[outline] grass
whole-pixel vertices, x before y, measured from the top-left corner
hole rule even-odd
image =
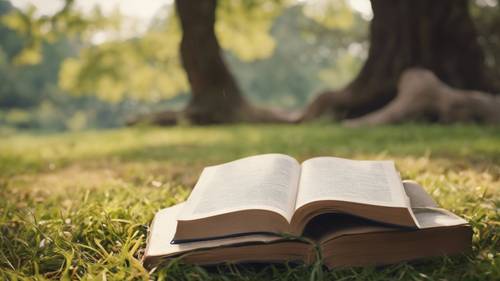
[[[459,125],[450,127],[415,125],[375,128],[347,129],[326,123],[296,126],[237,126],[154,128],[141,128],[54,134],[0,132],[0,279],[12,280],[29,279],[144,280],[154,279],[163,280],[346,280],[354,279],[377,280],[500,280],[500,128]],[[320,155],[333,155],[352,158],[394,159],[404,178],[413,179],[424,185],[440,205],[468,219],[474,229],[472,252],[466,255],[433,259],[378,268],[327,270],[317,266],[266,265],[228,265],[206,268],[177,263],[149,272],[140,265],[140,258],[144,250],[148,225],[156,211],[184,200],[204,166],[255,154],[268,152],[287,153],[301,160]]]

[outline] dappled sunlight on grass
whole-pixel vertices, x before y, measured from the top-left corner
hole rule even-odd
[[[298,280],[308,279],[318,273],[312,267],[283,265],[250,267],[230,266],[209,269],[176,264],[150,274],[140,266],[139,261],[146,243],[147,227],[156,211],[186,199],[203,167],[259,153],[277,152],[290,154],[300,160],[321,155],[331,155],[361,159],[394,159],[403,178],[418,181],[444,207],[468,219],[474,228],[473,253],[458,257],[432,259],[424,262],[394,265],[381,269],[376,268],[337,270],[322,273],[326,279],[350,278],[391,279],[436,279],[445,278],[449,280],[460,278],[493,280],[500,276],[498,248],[499,243],[500,169],[500,129],[491,127],[461,126],[446,127],[414,125],[364,129],[348,129],[328,124],[313,124],[297,126],[230,126],[121,129],[101,132],[90,132],[43,135],[22,133],[4,136],[0,141],[0,264],[0,277],[10,278],[36,275],[48,278],[102,278],[105,274],[109,280],[119,280],[130,277],[141,279],[165,276],[195,280],[220,278],[219,271],[230,279],[247,280],[251,279]]]
[[[458,126],[451,127],[410,125],[403,127],[392,127],[348,129],[324,124],[303,126],[242,126],[194,128],[177,127],[167,129],[155,128],[122,129],[103,132],[90,132],[47,135],[32,135],[28,134],[3,136],[0,144],[3,148],[0,152],[0,167],[3,174],[35,171],[45,171],[77,162],[109,162],[152,161],[213,164],[255,154],[276,152],[289,154],[301,160],[318,155],[334,155],[348,157],[418,156],[427,155],[432,158],[441,157],[452,159],[465,159],[482,165],[484,161],[500,161],[500,153],[498,145],[500,137],[500,129],[492,127]]]

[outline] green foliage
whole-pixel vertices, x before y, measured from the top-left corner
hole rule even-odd
[[[329,0],[319,0],[317,1],[313,1],[306,3],[305,8],[305,14],[307,15],[319,23],[331,29],[347,29],[352,28],[355,22],[354,15],[346,0],[339,1]]]
[[[94,95],[90,96],[77,96],[71,95],[59,88],[59,73],[61,63],[66,59],[75,55],[82,44],[62,34],[54,40],[44,40],[41,44],[41,54],[42,60],[37,64],[17,64],[16,59],[23,49],[28,39],[0,22],[0,126],[48,130],[70,130],[101,127],[113,127],[123,124],[128,116],[146,108],[152,110],[165,103],[146,103],[132,102],[126,99],[118,103],[110,104],[97,99]],[[4,15],[11,15],[15,9],[6,1],[0,1],[0,17]]]
[[[140,38],[112,41],[81,49],[79,58],[68,58],[63,64],[60,72],[59,83],[62,89],[78,94],[94,94],[104,100],[116,102],[129,98],[140,100],[156,101],[162,98],[168,98],[187,90],[188,84],[181,66],[178,51],[178,45],[180,41],[180,30],[177,19],[169,13],[165,21],[153,26]]]
[[[217,10],[216,30],[218,38],[229,57],[231,69],[235,72],[244,92],[258,103],[265,103],[279,106],[294,107],[303,106],[315,91],[332,85],[339,86],[347,83],[360,66],[360,57],[329,51],[333,49],[346,49],[348,40],[362,40],[366,35],[366,22],[350,10],[345,1],[341,6],[329,8],[329,16],[350,19],[349,24],[339,22],[338,26],[326,26],[307,16],[302,6],[289,6],[289,1],[220,1]],[[59,82],[60,86],[71,93],[96,95],[102,99],[113,102],[117,102],[127,98],[138,100],[154,101],[163,98],[169,98],[188,91],[188,84],[181,66],[178,51],[181,33],[177,18],[171,6],[166,6],[152,26],[145,34],[133,39],[111,41],[81,49],[79,57],[67,59],[61,68]],[[333,75],[328,77],[323,73],[324,83],[318,83],[318,76],[323,69]],[[336,64],[339,55],[348,57]],[[341,66],[345,68],[337,72],[330,70]],[[343,36],[342,40],[331,39]],[[263,77],[269,78],[264,83]],[[350,16],[342,16],[346,12]]]
[[[328,88],[339,89],[346,86],[353,79],[355,74],[360,70],[363,64],[363,53],[359,54],[354,54],[349,52],[345,49],[337,50],[335,57],[337,59],[334,64],[319,71],[318,76],[319,80],[327,85]],[[361,50],[362,53],[366,48]],[[358,42],[358,46],[362,46]]]
[[[46,130],[63,130],[75,127],[73,118],[77,112],[85,115],[85,127],[115,126],[123,122],[125,118],[121,104],[111,107],[93,97],[72,97],[58,88],[58,74],[61,62],[73,53],[74,45],[67,40],[59,39],[52,43],[43,43],[41,52],[43,59],[40,63],[34,65],[28,64],[19,65],[14,63],[14,59],[22,49],[24,40],[13,31],[0,24],[0,126],[9,126],[19,128],[40,128]]]
[[[268,58],[251,62],[242,61],[231,52],[228,52],[228,62],[245,94],[253,101],[259,104],[296,109],[303,107],[319,92],[327,88],[338,88],[343,87],[355,76],[362,64],[366,47],[365,41],[367,36],[368,24],[359,14],[349,10],[353,20],[353,26],[344,27],[327,27],[306,14],[308,5],[295,5],[284,9],[282,13],[275,19],[270,32],[276,43],[273,54]],[[358,53],[351,52],[352,46],[357,46]]]
[[[171,97],[188,91],[187,79],[181,66],[178,51],[181,34],[179,23],[172,6],[166,6],[160,17],[146,33],[137,38],[112,41],[82,49],[78,57],[66,60],[62,67],[59,81],[62,88],[72,93],[81,94],[95,94],[102,99],[113,102],[117,102],[127,98],[152,101]],[[272,52],[275,44],[268,32],[277,14],[281,11],[282,1],[220,1],[217,11],[216,31],[222,47],[232,51],[243,60],[249,60],[268,57]]]
[[[44,135],[25,133],[0,132],[0,279],[12,280],[35,279],[132,280],[399,280],[498,280],[500,276],[499,235],[500,207],[500,132],[498,127],[454,126],[450,127],[415,125],[375,128],[348,129],[328,124],[313,124],[298,126],[222,126],[190,128],[142,128]],[[139,261],[146,244],[147,227],[156,211],[186,199],[203,167],[253,154],[269,152],[287,153],[301,160],[320,155],[332,155],[357,158],[394,159],[404,178],[418,181],[444,207],[464,217],[471,222],[474,232],[472,253],[462,256],[437,258],[415,263],[406,263],[380,268],[325,270],[319,266],[261,265],[206,267],[189,266],[178,262],[150,273],[141,267]]]
[[[17,65],[10,61],[18,56],[14,55],[9,57],[5,56],[4,63],[0,63],[0,91],[0,108],[11,107],[24,107],[36,105],[42,100],[53,92],[52,87],[57,84],[57,71],[62,60],[72,52],[70,47],[67,41],[58,41],[50,45],[43,44],[42,49],[42,57],[47,59],[36,65]],[[15,54],[17,50],[10,50],[9,52]],[[0,48],[4,47],[1,41],[0,43]]]
[[[282,0],[278,1],[258,0],[228,0],[224,1],[219,1],[217,9],[216,34],[219,41],[222,47],[233,52],[243,61],[251,61],[257,59],[263,59],[268,57],[272,54],[276,44],[269,32],[273,23],[275,18],[281,13],[287,1]]]
[[[1,22],[6,26],[15,31],[25,39],[24,46],[14,59],[14,64],[37,64],[41,62],[42,58],[42,45],[45,43],[52,43],[62,37],[72,37],[86,39],[90,37],[96,30],[102,30],[107,28],[116,29],[119,25],[119,15],[115,14],[111,16],[104,16],[98,8],[94,9],[91,15],[84,15],[74,7],[76,1],[72,0],[64,0],[64,5],[62,9],[53,15],[49,16],[37,16],[35,6],[31,6],[25,11],[17,9],[12,9],[8,14],[1,16]]]

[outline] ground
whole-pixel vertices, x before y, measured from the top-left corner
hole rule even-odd
[[[23,133],[0,129],[0,279],[24,279],[147,280],[151,279],[192,280],[343,280],[354,279],[377,280],[500,280],[500,128],[465,125],[449,126],[410,125],[374,128],[343,128],[335,125],[318,123],[307,125],[182,127],[164,128],[140,128],[55,134]],[[412,179],[422,184],[438,203],[469,220],[474,229],[473,248],[470,254],[376,268],[334,270],[329,271],[319,266],[266,265],[226,266],[206,268],[176,264],[149,272],[140,265],[148,226],[155,212],[185,199],[203,167],[250,155],[269,152],[287,153],[301,160],[320,155],[331,155],[361,159],[394,159],[404,179]]]

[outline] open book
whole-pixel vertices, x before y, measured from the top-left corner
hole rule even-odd
[[[183,206],[177,218],[178,223],[173,243],[178,243],[258,233],[285,233],[300,236],[311,219],[321,214],[332,213],[343,213],[387,224],[418,228],[418,222],[412,212],[409,200],[405,192],[400,178],[392,161],[361,161],[330,157],[322,157],[309,159],[301,164],[290,156],[279,154],[264,154],[245,158],[224,164],[205,168],[187,201]]]
[[[418,184],[411,182],[404,182],[405,193],[409,196],[411,207],[419,227],[415,229],[384,224],[341,213],[331,213],[320,215],[310,221],[302,238],[297,239],[293,237],[268,234],[255,234],[176,244],[171,243],[178,226],[177,217],[181,216],[187,202],[159,211],[156,215],[151,226],[146,251],[143,259],[145,267],[152,267],[160,263],[180,259],[184,262],[198,264],[214,264],[226,262],[299,262],[311,264],[321,257],[324,264],[330,268],[335,267],[381,265],[428,257],[457,254],[471,249],[472,230],[466,221],[448,211],[439,208],[429,195]]]

